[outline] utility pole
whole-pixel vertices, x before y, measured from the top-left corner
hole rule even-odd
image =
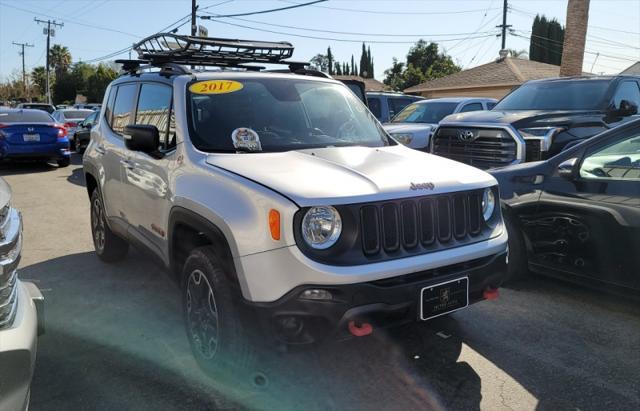
[[[63,28],[64,24],[62,23],[57,23],[54,19],[53,21],[49,20],[44,21],[34,17],[34,21],[41,24],[47,24],[47,28],[43,32],[47,35],[46,50],[46,87],[47,103],[52,104],[50,85],[50,69],[49,65],[50,57],[50,37],[55,35],[55,31],[51,29],[51,26]]]
[[[196,17],[196,11],[198,7],[196,4],[196,0],[192,0],[191,13],[191,36],[195,36],[197,32]]]
[[[501,25],[495,26],[502,29],[501,33],[502,41],[501,50],[505,50],[506,48],[506,40],[507,28],[511,27],[511,25],[507,25],[508,0],[504,0],[503,5],[503,20]]]
[[[22,56],[22,65],[23,83],[25,96],[29,101],[29,95],[26,77],[25,60],[25,47],[34,47],[34,45],[26,43],[22,43],[12,42],[12,44],[21,47],[21,52],[18,53]]]

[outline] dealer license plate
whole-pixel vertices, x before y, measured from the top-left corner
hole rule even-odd
[[[25,142],[39,142],[40,140],[40,135],[38,134],[23,134],[23,138]]]
[[[464,308],[468,306],[468,277],[463,277],[454,280],[422,288],[420,295],[420,319],[426,320]]]

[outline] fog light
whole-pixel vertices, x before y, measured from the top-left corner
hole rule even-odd
[[[332,293],[327,290],[321,289],[308,289],[300,294],[300,299],[317,300],[329,300],[333,299]]]
[[[295,316],[284,316],[278,318],[277,322],[281,332],[283,333],[286,338],[293,338],[299,335],[302,331],[304,327],[304,323],[303,319]]]

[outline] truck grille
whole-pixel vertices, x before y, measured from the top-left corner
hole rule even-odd
[[[16,210],[9,208],[0,213],[0,249],[0,329],[9,327],[13,322],[17,306],[17,283],[18,285],[17,266],[20,260],[21,242],[21,220],[20,216]]]
[[[383,254],[391,256],[395,253],[405,252],[417,254],[456,246],[480,239],[484,224],[481,207],[482,191],[471,191],[446,195],[442,195],[365,205],[360,208],[360,235],[364,254],[371,257]]]
[[[448,158],[483,169],[507,166],[519,158],[516,140],[505,129],[491,128],[463,127],[455,127],[441,126],[433,138],[433,154]]]

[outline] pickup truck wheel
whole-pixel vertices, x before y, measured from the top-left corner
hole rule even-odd
[[[505,215],[504,220],[508,236],[509,256],[509,262],[507,268],[507,276],[504,282],[509,283],[524,279],[528,274],[528,268],[526,248],[523,236],[519,228],[510,216]]]
[[[194,355],[200,367],[212,377],[236,375],[246,381],[245,371],[250,371],[255,356],[249,333],[252,326],[242,317],[242,307],[237,302],[241,297],[229,281],[219,258],[212,247],[204,246],[192,251],[183,268],[182,281],[183,311],[188,339]]]
[[[111,231],[106,222],[102,200],[99,192],[96,188],[92,193],[91,198],[91,222],[92,236],[96,253],[100,259],[106,262],[113,262],[124,259],[128,251],[128,243]]]

